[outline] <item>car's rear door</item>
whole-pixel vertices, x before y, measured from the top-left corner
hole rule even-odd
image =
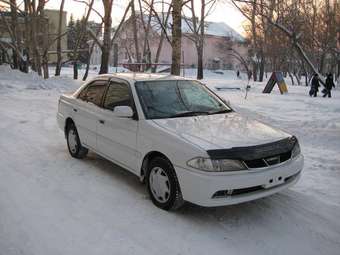
[[[96,149],[96,136],[97,132],[98,112],[100,108],[104,94],[108,84],[107,80],[95,80],[88,85],[84,90],[79,93],[77,103],[73,107],[73,116],[78,132],[81,141],[83,145],[91,149]]]
[[[104,97],[102,108],[99,114],[99,120],[97,124],[97,151],[129,169],[131,171],[136,172],[137,158],[138,154],[136,149],[138,124],[135,108],[130,86],[127,82],[117,79],[111,79],[108,88]],[[134,117],[130,118],[113,116],[115,106],[130,106],[135,112]]]

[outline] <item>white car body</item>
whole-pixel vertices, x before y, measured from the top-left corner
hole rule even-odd
[[[77,127],[81,143],[87,148],[130,171],[142,179],[144,175],[143,166],[146,157],[151,153],[157,152],[166,156],[172,164],[175,170],[184,200],[202,206],[220,206],[234,204],[252,200],[276,193],[293,185],[298,181],[303,165],[303,158],[302,154],[275,165],[232,172],[212,172],[202,171],[188,166],[188,160],[198,157],[210,158],[209,151],[227,150],[233,148],[258,146],[292,138],[291,135],[234,112],[223,114],[208,115],[163,119],[146,119],[135,86],[135,81],[160,80],[170,80],[185,79],[179,77],[158,75],[123,73],[122,74],[100,75],[93,80],[111,80],[128,83],[130,86],[138,119],[118,117],[111,111],[80,100],[77,96],[91,81],[83,85],[73,94],[60,96],[57,118],[60,128],[64,131],[67,120],[72,119]],[[236,195],[231,194],[230,190],[238,190]],[[105,121],[105,125],[101,121]]]

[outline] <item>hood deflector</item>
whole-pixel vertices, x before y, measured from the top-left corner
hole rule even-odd
[[[227,159],[248,160],[252,160],[269,157],[273,156],[292,151],[297,140],[296,136],[292,136],[278,141],[254,146],[242,147],[235,147],[228,149],[224,149],[208,150],[207,152],[211,159]]]

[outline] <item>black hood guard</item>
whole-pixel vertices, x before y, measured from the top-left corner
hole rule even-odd
[[[292,151],[295,145],[298,141],[296,137],[292,136],[278,141],[265,144],[258,145],[245,147],[233,147],[229,149],[224,149],[206,150],[211,159],[215,160],[220,159],[224,159],[247,160],[252,160],[270,157],[273,156]]]

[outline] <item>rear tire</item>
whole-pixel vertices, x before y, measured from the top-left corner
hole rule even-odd
[[[148,166],[146,177],[147,188],[152,201],[156,206],[164,210],[175,210],[180,208],[184,203],[180,189],[179,183],[174,169],[172,165],[168,160],[161,157],[157,157],[152,160]]]
[[[80,159],[85,157],[87,155],[88,151],[88,149],[82,146],[80,141],[78,133],[74,123],[70,123],[67,127],[66,130],[66,137],[69,153],[70,153],[72,157]]]

